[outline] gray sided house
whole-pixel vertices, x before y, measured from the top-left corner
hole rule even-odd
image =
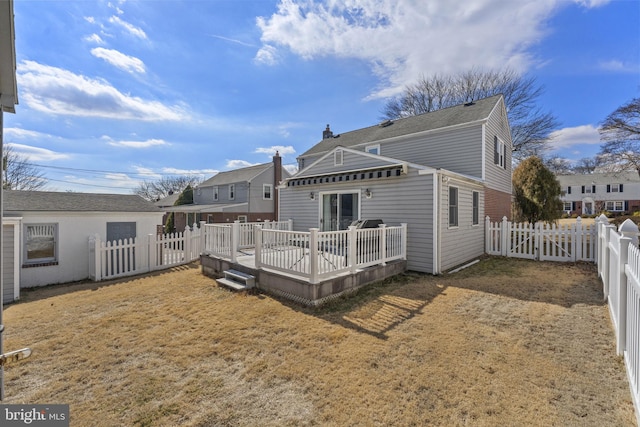
[[[510,217],[511,199],[511,137],[503,97],[500,95],[421,115],[382,123],[378,125],[333,136],[328,126],[321,141],[299,157],[299,172],[284,180],[280,192],[280,219],[293,219],[295,229],[318,228],[325,231],[343,229],[356,219],[380,219],[388,225],[406,223],[408,228],[407,263],[410,270],[437,274],[462,264],[484,253],[484,219],[486,215],[496,222],[504,216]]]
[[[202,221],[209,223],[225,223],[237,221],[248,222],[270,220],[274,220],[278,218],[277,208],[278,204],[278,186],[283,178],[287,178],[291,175],[282,167],[280,154],[276,153],[272,162],[220,173],[205,181],[194,189],[193,204],[165,207],[166,212],[174,212],[174,226],[179,232],[188,225]]]
[[[164,213],[151,203],[136,195],[76,193],[5,190],[4,195],[4,249],[5,284],[13,284],[5,286],[5,302],[10,302],[19,297],[19,288],[33,287],[89,279],[89,253],[88,240],[90,235],[99,235],[101,240],[106,241],[155,235]]]

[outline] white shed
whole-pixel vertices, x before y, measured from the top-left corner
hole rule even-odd
[[[89,275],[89,255],[88,240],[90,235],[99,235],[101,240],[108,241],[156,234],[158,226],[162,224],[163,211],[136,195],[49,192],[35,191],[4,191],[5,231],[10,222],[17,232],[18,270],[20,289],[88,279]],[[5,267],[9,261],[5,250]],[[5,302],[13,301],[6,295]],[[14,294],[12,299],[16,299],[20,296]]]

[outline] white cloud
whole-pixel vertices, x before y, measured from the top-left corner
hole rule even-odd
[[[597,145],[601,144],[598,128],[592,125],[583,125],[581,126],[564,128],[551,133],[551,150],[553,151],[561,149],[565,149],[578,146],[589,145]]]
[[[187,120],[188,116],[182,107],[174,106],[167,106],[157,101],[146,100],[122,93],[105,81],[91,78],[59,68],[45,65],[32,61],[22,61],[18,67],[18,77],[19,85],[22,91],[22,98],[29,107],[42,112],[51,114],[131,120],[154,121],[170,121]]]
[[[48,161],[64,159],[68,159],[70,156],[67,154],[54,152],[54,151],[38,147],[35,147],[27,145],[14,143],[10,143],[6,145],[8,146],[16,153],[29,159],[29,161],[34,162]]]
[[[226,167],[226,168],[231,169],[237,169],[252,166],[259,164],[260,163],[251,163],[244,160],[227,160]]]
[[[217,174],[219,171],[215,169],[182,169],[166,167],[162,169],[163,173],[167,174],[184,175],[197,175],[208,176]]]
[[[118,141],[114,141],[112,140],[108,142],[109,145],[119,147],[123,147],[139,149],[143,149],[152,147],[166,145],[170,145],[166,141],[159,139],[149,139],[145,141],[128,141],[124,140]]]
[[[95,24],[96,22],[95,18],[91,16],[87,16],[89,17],[84,17],[84,18],[87,22],[91,24]]]
[[[463,2],[447,0],[357,0],[338,1],[280,0],[277,12],[270,16],[257,18],[257,25],[261,31],[262,48],[256,54],[255,61],[270,64],[277,63],[282,48],[306,59],[325,57],[354,58],[368,62],[373,72],[381,79],[381,86],[375,96],[391,96],[421,75],[448,74],[470,69],[474,67],[497,68],[509,67],[522,72],[538,61],[528,53],[529,48],[539,42],[545,35],[548,18],[567,2],[560,0],[523,0],[517,1],[491,0],[467,0]],[[600,2],[594,0],[580,4],[593,5]]]
[[[104,40],[97,34],[94,33],[89,36],[86,36],[84,39],[85,41],[101,45],[105,44]]]
[[[600,61],[598,64],[598,68],[603,69],[601,70],[620,73],[637,73],[640,71],[637,65],[636,66],[623,62],[625,61],[614,59],[610,59],[612,60]]]
[[[574,2],[581,6],[588,8],[594,8],[602,6],[608,4],[612,0],[574,0]]]
[[[12,139],[45,139],[55,138],[51,135],[40,132],[34,131],[18,128],[4,128],[4,134],[5,140]]]
[[[255,153],[259,153],[267,154],[270,156],[274,156],[277,151],[280,156],[290,155],[296,153],[295,149],[291,146],[272,146],[270,147],[263,147],[255,149]]]
[[[118,25],[124,29],[130,34],[141,39],[146,40],[147,36],[145,32],[140,28],[133,25],[123,20],[117,16],[112,16],[109,18],[109,22]]]
[[[90,51],[95,57],[103,59],[112,65],[127,72],[146,73],[144,62],[135,57],[129,56],[118,51],[117,50],[101,48],[95,48]]]

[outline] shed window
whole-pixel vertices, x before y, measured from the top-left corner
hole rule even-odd
[[[31,224],[25,226],[26,241],[25,242],[25,263],[33,263],[52,262],[57,261],[58,224]]]
[[[458,227],[458,187],[449,187],[449,227]]]

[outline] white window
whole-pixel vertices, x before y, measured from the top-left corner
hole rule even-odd
[[[449,227],[458,227],[458,187],[449,187]]]
[[[343,164],[343,150],[338,150],[334,152],[334,166],[339,166]]]
[[[472,224],[474,225],[478,225],[479,223],[479,192],[473,190],[472,195]]]
[[[239,222],[242,223],[247,223],[247,216],[245,215],[240,215],[237,217]]]
[[[48,263],[57,261],[58,224],[30,224],[25,226],[25,235],[26,235],[24,251],[24,256],[25,264],[38,263]]]
[[[214,201],[218,201],[219,199],[219,190],[218,186],[214,186],[213,189],[213,199]]]
[[[563,211],[568,212],[572,211],[572,202],[563,202]]]
[[[272,200],[273,189],[273,185],[271,184],[263,184],[263,199],[266,200]]]
[[[503,141],[496,136],[494,136],[494,164],[498,165],[499,167],[506,168],[506,147]]]
[[[610,184],[612,185],[607,185],[607,192],[623,192],[623,184]]]
[[[605,209],[608,211],[612,212],[617,211],[623,211],[624,209],[624,202],[622,201],[608,201],[607,200]]]
[[[235,198],[235,184],[230,184],[229,186],[229,190],[228,197],[229,195],[229,200],[234,200]]]
[[[365,151],[368,153],[378,155],[380,154],[380,145],[378,144],[374,145],[372,145],[366,146]]]

